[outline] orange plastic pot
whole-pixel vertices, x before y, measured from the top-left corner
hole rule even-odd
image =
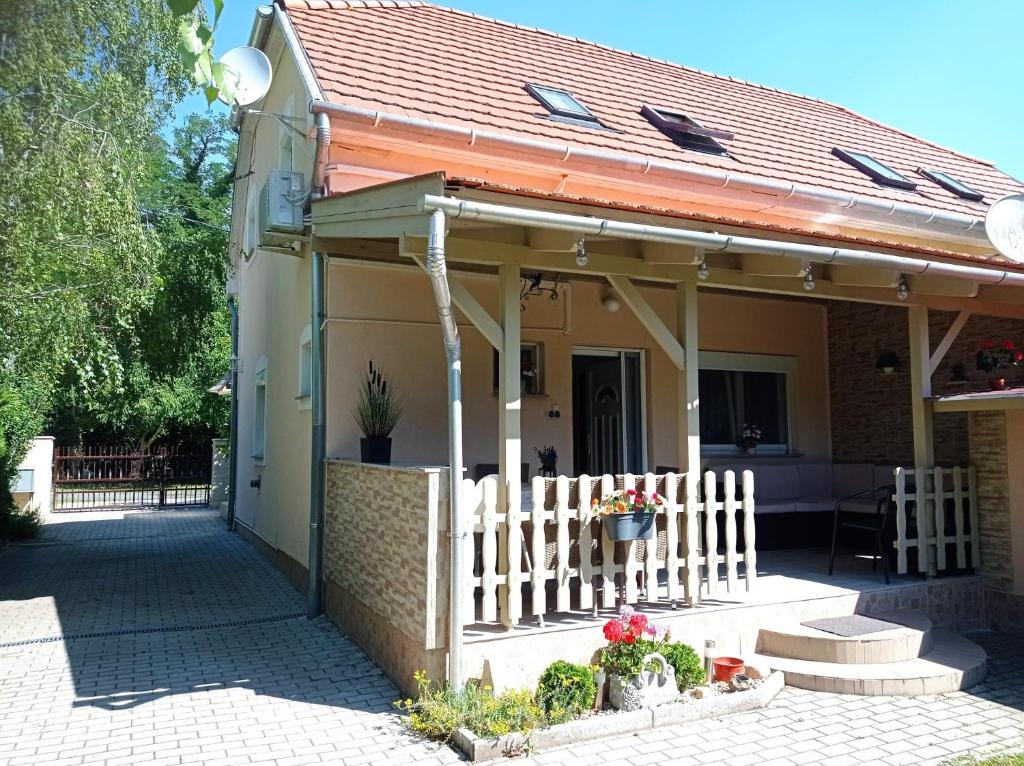
[[[714,680],[720,682],[729,682],[732,677],[742,672],[744,668],[745,664],[743,660],[735,657],[718,657],[714,659]]]

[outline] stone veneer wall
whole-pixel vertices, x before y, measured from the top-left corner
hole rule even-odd
[[[913,457],[913,437],[910,393],[909,330],[908,311],[899,307],[833,301],[828,304],[831,427],[833,460],[841,463],[862,462],[886,465],[910,465]],[[1024,344],[1024,321],[972,316],[965,326],[933,377],[933,389],[936,394],[950,394],[987,388],[987,375],[975,368],[974,355],[981,340],[987,338],[997,341],[1009,338],[1020,345]],[[963,413],[939,413],[934,416],[934,437],[936,462],[941,465],[966,465],[969,458],[968,449],[967,419]],[[954,313],[934,311],[930,313],[931,348],[936,347],[955,318]],[[893,375],[883,375],[876,367],[878,355],[884,352],[894,352],[903,363]],[[953,383],[953,365],[962,363],[969,379],[966,383]],[[1024,368],[1009,370],[1007,377],[1010,384],[1024,385]]]
[[[448,597],[448,543],[447,528],[448,488],[447,469],[400,468],[339,461],[327,461],[324,546],[325,607],[328,616],[341,625],[407,694],[413,692],[413,672],[424,669],[433,678],[445,678]]]
[[[1015,582],[1015,556],[1024,556],[1024,550],[1015,550],[1012,513],[1011,465],[1008,444],[1008,417],[1005,411],[979,411],[969,413],[970,449],[972,463],[977,467],[978,483],[978,509],[982,564],[980,573],[983,581],[986,613],[989,627],[996,630],[1024,633],[1024,598]]]

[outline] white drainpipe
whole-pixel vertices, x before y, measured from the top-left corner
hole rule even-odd
[[[466,533],[462,512],[462,479],[463,467],[461,377],[461,344],[453,310],[446,270],[445,253],[446,216],[443,210],[433,210],[430,217],[426,266],[432,284],[441,325],[448,368],[450,517],[451,543],[448,678],[451,688],[462,689],[463,571],[463,539]]]
[[[688,245],[702,248],[705,253],[724,252],[760,253],[798,258],[804,261],[824,264],[869,265],[895,270],[903,274],[916,275],[927,274],[961,278],[984,284],[1024,286],[1024,273],[926,260],[877,252],[771,240],[627,222],[494,204],[425,194],[418,207],[425,212],[445,211],[449,216],[501,224],[533,226],[571,231],[576,233]]]

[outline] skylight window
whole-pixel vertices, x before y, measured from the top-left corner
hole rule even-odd
[[[942,187],[961,198],[973,201],[983,201],[984,195],[974,189],[959,181],[945,172],[923,168],[918,168],[918,172],[925,177]]]
[[[850,151],[835,147],[831,153],[864,173],[881,185],[908,190],[916,190],[916,184],[898,172],[867,154],[862,152]]]
[[[682,113],[664,108],[644,105],[640,113],[682,148],[712,154],[725,155],[728,151],[717,141],[722,140],[732,140],[735,136],[730,132],[703,127],[691,118]]]
[[[585,106],[570,93],[564,90],[530,83],[526,85],[526,90],[546,108],[553,116],[600,125],[598,118]]]

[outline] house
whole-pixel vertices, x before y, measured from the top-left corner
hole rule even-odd
[[[287,0],[259,10],[250,41],[274,63],[274,85],[256,108],[236,111],[239,139],[229,290],[239,307],[231,513],[235,528],[264,550],[310,595],[311,614],[324,607],[401,684],[418,668],[455,679],[489,673],[498,682],[522,681],[560,653],[584,660],[599,642],[600,612],[621,600],[643,603],[693,642],[730,633],[747,652],[767,623],[886,606],[918,606],[940,625],[1024,624],[1024,520],[1017,454],[1021,439],[1015,366],[989,375],[975,368],[979,343],[1024,340],[1024,267],[1000,256],[985,234],[988,205],[1024,186],[994,166],[829,103],[570,38],[419,2]],[[835,499],[889,484],[883,499],[894,504],[893,585],[849,558],[831,580],[818,548],[830,542]],[[589,501],[620,482],[658,487],[672,502],[656,543],[616,549],[588,517]],[[402,393],[405,413],[394,433],[391,466],[360,463],[360,434],[351,415],[363,371],[371,360]],[[539,477],[535,448],[555,447],[559,478]],[[761,431],[752,455],[737,446],[748,424]],[[1009,391],[981,394],[997,375],[1010,377]],[[462,474],[452,492],[448,465]]]

